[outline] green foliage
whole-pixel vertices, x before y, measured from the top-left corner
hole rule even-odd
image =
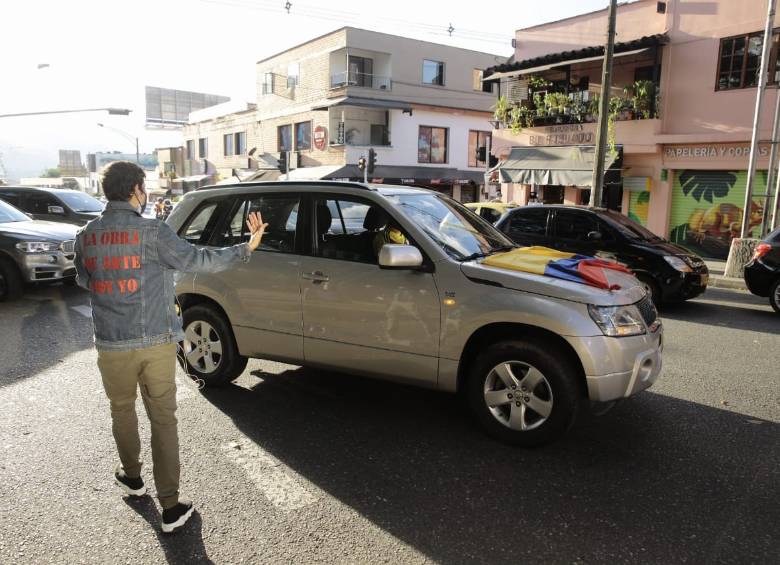
[[[509,113],[509,104],[508,99],[504,96],[500,96],[493,107],[495,119],[505,125],[508,121]]]
[[[655,95],[655,86],[653,82],[649,80],[641,80],[629,85],[624,88],[624,93],[627,97],[630,104],[631,109],[635,112],[637,116],[647,119],[651,117],[652,100]]]
[[[690,194],[696,201],[700,202],[702,198],[712,204],[714,198],[724,198],[729,195],[730,190],[736,182],[737,178],[734,174],[724,171],[707,171],[685,170],[680,175],[679,180],[683,193],[687,196]]]
[[[673,243],[684,244],[687,240],[687,233],[689,229],[689,225],[686,223],[678,226],[671,230],[670,234],[669,241]]]
[[[637,203],[640,204],[645,203],[649,203],[650,199],[650,192],[648,191],[644,191],[639,194],[639,195],[637,199]]]
[[[45,171],[42,175],[43,178],[58,178],[62,176],[61,172],[59,168],[50,168]]]
[[[552,84],[548,80],[541,77],[534,75],[530,75],[532,76],[527,77],[528,83],[530,88],[534,90],[542,90],[551,86]]]
[[[509,115],[509,119],[508,124],[512,133],[516,135],[522,133],[523,121],[523,106],[516,106],[510,110]]]

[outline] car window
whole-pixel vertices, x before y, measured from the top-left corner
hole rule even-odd
[[[217,208],[217,203],[209,203],[202,207],[191,217],[182,234],[182,237],[192,244],[205,244],[208,240],[215,219],[214,213]]]
[[[594,231],[599,231],[599,227],[595,217],[588,213],[571,210],[557,210],[555,217],[555,234],[557,238],[571,239],[586,241],[588,233]]]
[[[394,220],[379,205],[355,199],[330,199],[320,198],[315,201],[315,213],[316,253],[319,257],[365,263],[377,264],[379,251],[385,243],[408,243],[408,237]]]
[[[0,199],[13,205],[19,208],[21,204],[21,199],[18,193],[12,192],[4,192],[0,194]]]
[[[0,199],[0,223],[28,221],[31,218],[21,212],[16,208],[5,202]]]
[[[50,195],[42,193],[37,193],[35,194],[28,194],[23,200],[23,209],[28,212],[34,214],[49,214],[49,206],[58,206],[62,207],[62,203]]]
[[[249,234],[246,224],[247,213],[258,212],[262,217],[263,222],[268,224],[260,246],[258,250],[291,253],[296,251],[297,231],[297,221],[300,199],[299,195],[265,195],[244,200],[233,215],[226,231],[224,244],[231,245],[249,241]]]
[[[519,210],[511,215],[508,221],[507,233],[513,240],[517,237],[527,236],[531,235],[536,236],[544,236],[546,232],[548,215],[548,210],[544,208],[529,208],[527,209]]]
[[[495,223],[501,215],[500,211],[490,208],[482,208],[479,215],[491,223]]]
[[[103,206],[98,200],[87,194],[75,190],[68,192],[63,192],[59,193],[59,197],[73,210],[76,212],[100,212],[103,210]]]

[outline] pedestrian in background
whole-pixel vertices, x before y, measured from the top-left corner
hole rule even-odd
[[[147,491],[141,475],[140,443],[135,405],[139,388],[151,426],[151,441],[154,479],[159,501],[162,507],[162,531],[169,533],[184,525],[194,511],[193,502],[179,500],[179,481],[180,469],[176,411],[175,367],[177,343],[184,338],[180,317],[175,307],[173,271],[196,272],[216,272],[227,268],[236,261],[247,261],[260,243],[266,227],[259,215],[250,214],[246,220],[251,236],[249,242],[221,249],[201,249],[178,237],[162,220],[142,217],[148,199],[144,184],[145,172],[135,164],[128,162],[113,162],[105,171],[102,184],[108,202],[101,216],[88,223],[77,235],[75,260],[79,285],[90,291],[98,366],[111,409],[112,429],[121,462],[114,474],[115,482],[130,496],[143,496]]]

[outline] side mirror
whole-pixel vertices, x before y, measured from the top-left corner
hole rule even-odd
[[[60,206],[48,206],[48,213],[51,214],[61,215],[65,215],[65,212],[64,207]]]
[[[381,249],[379,255],[379,267],[385,269],[419,269],[423,264],[423,258],[421,252],[416,247],[409,245],[385,244]]]
[[[592,231],[587,234],[587,239],[590,241],[598,241],[602,240],[602,235],[600,232],[596,231]]]

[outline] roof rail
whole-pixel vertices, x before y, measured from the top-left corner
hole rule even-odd
[[[199,187],[195,189],[196,191],[210,189],[244,187],[273,187],[293,185],[297,188],[303,187],[312,189],[330,186],[345,186],[353,188],[358,188],[366,190],[377,190],[369,184],[355,181],[308,180],[301,181],[289,180],[276,180],[274,181],[250,181],[238,182],[230,184],[210,185]]]

